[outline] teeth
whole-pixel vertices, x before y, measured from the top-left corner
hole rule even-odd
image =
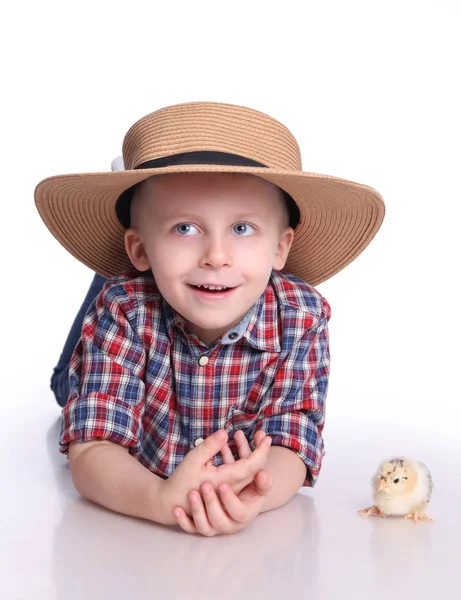
[[[199,285],[196,287],[203,288],[213,290],[223,290],[228,289],[227,287],[223,286],[202,285],[201,285]]]

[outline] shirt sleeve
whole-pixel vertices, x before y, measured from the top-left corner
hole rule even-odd
[[[302,486],[314,487],[320,471],[323,457],[325,453],[322,432],[324,426],[325,404],[330,366],[328,322],[331,312],[327,304],[325,309],[315,325],[307,329],[282,362],[275,374],[273,384],[264,399],[262,407],[262,418],[257,427],[272,437],[272,445],[286,447],[292,450],[299,456],[306,466],[306,477]]]
[[[83,323],[81,337],[72,355],[69,370],[70,392],[68,401],[62,412],[62,421],[59,451],[68,456],[69,445],[71,441],[83,442],[96,439],[107,440],[128,448],[133,456],[139,454],[142,441],[142,431],[141,422],[144,405],[145,386],[143,379],[146,359],[144,347],[126,314],[128,309],[133,310],[133,301],[127,300],[127,294],[122,295],[114,293],[114,285],[106,284],[89,308]]]

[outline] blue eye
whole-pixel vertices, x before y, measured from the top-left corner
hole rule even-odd
[[[247,235],[253,233],[250,231],[249,233],[248,229],[255,231],[253,227],[247,223],[239,223],[234,226],[234,231],[239,235]]]
[[[186,236],[190,234],[191,234],[191,229],[195,229],[197,232],[196,227],[191,224],[187,223],[182,223],[178,225],[173,229],[182,236]]]

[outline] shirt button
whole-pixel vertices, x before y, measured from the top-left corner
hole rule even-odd
[[[238,333],[237,332],[233,332],[228,335],[228,337],[231,341],[232,340],[236,339],[238,337]]]
[[[208,364],[209,360],[208,356],[201,356],[198,361],[198,364],[201,366],[206,366]]]

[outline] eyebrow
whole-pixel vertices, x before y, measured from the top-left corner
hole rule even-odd
[[[203,218],[203,215],[197,215],[190,213],[182,213],[178,215],[173,215],[165,217],[165,221],[178,221],[199,220]],[[255,218],[260,218],[265,219],[264,214],[260,213],[256,213],[241,213],[235,216],[235,220],[241,220]]]

